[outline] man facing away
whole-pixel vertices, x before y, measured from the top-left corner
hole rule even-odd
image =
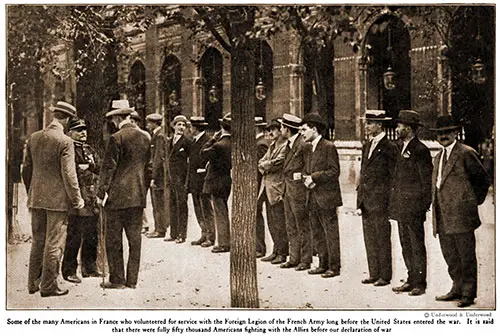
[[[80,283],[81,279],[77,276],[78,256],[80,250],[81,262],[81,272],[83,277],[98,277],[102,276],[97,267],[98,227],[99,220],[96,199],[96,187],[100,166],[97,159],[97,154],[95,150],[87,144],[87,126],[83,119],[74,118],[69,121],[68,132],[74,143],[76,170],[79,184],[83,198],[85,202],[85,207],[81,209],[71,209],[69,214],[67,231],[67,235],[62,266],[62,274],[64,279],[70,282],[76,283]]]
[[[133,288],[137,286],[141,252],[141,232],[143,211],[145,207],[147,190],[150,179],[148,165],[150,154],[150,140],[139,128],[132,124],[130,120],[131,108],[120,108],[108,112],[106,115],[116,127],[118,131],[110,136],[104,156],[99,178],[97,195],[106,212],[106,228],[105,232],[106,250],[109,268],[109,282],[103,283],[100,287],[121,289],[126,287]],[[128,263],[125,276],[123,254],[123,231],[125,231],[129,247]]]
[[[46,128],[31,135],[28,140],[22,168],[22,175],[28,195],[28,207],[31,211],[33,241],[30,254],[28,280],[28,292],[33,294],[40,290],[41,297],[60,296],[68,294],[68,289],[60,289],[57,280],[66,237],[68,214],[70,208],[83,209],[84,201],[81,195],[76,172],[73,140],[63,133],[67,125],[70,117],[77,117],[75,107],[70,104],[60,101],[52,108],[53,120]]]
[[[391,290],[397,293],[406,292],[412,296],[418,296],[424,294],[427,286],[426,276],[427,272],[427,256],[425,244],[424,225],[427,210],[429,210],[431,202],[432,162],[430,151],[418,138],[416,132],[421,125],[419,113],[411,110],[401,110],[398,115],[396,132],[399,138],[398,147],[398,154],[393,176],[390,204],[390,217],[398,222],[399,235],[404,261],[408,271],[407,281]]]
[[[196,217],[201,230],[201,237],[197,240],[191,242],[192,245],[199,245],[203,247],[209,247],[213,245],[215,241],[215,227],[213,219],[213,210],[209,194],[203,192],[203,185],[205,178],[207,161],[201,159],[200,154],[201,149],[209,139],[209,137],[204,130],[208,125],[204,117],[198,116],[192,116],[190,119],[192,129],[193,141],[189,155],[188,174],[188,193],[192,193],[193,204]]]
[[[490,179],[481,163],[475,150],[457,141],[457,137],[461,126],[457,125],[451,116],[439,116],[436,123],[436,128],[430,130],[437,131],[437,139],[443,149],[435,156],[432,180],[433,221],[433,232],[434,236],[438,235],[443,256],[448,266],[448,272],[453,282],[451,290],[447,293],[436,297],[436,301],[457,301],[457,307],[462,308],[472,305],[477,295],[477,268],[475,230],[481,225],[478,210],[478,206],[483,203],[486,197],[490,183]]]
[[[276,120],[272,120],[267,127],[271,142],[267,151],[263,157],[259,160],[258,165],[259,172],[263,175],[258,196],[259,200],[266,204],[267,223],[273,242],[273,252],[268,256],[261,259],[261,261],[268,262],[272,264],[280,264],[285,262],[288,254],[288,241],[286,233],[286,229],[283,198],[284,188],[284,183],[282,173],[282,169],[286,153],[286,141],[281,135],[281,124]]]
[[[362,280],[362,284],[372,284],[376,286],[385,286],[389,284],[392,278],[391,225],[389,221],[389,201],[392,176],[398,152],[397,146],[388,139],[383,129],[384,122],[392,119],[385,116],[385,111],[377,110],[367,110],[365,116],[365,132],[370,140],[363,145],[360,178],[357,190],[357,213],[362,215],[363,232],[369,271],[369,277]]]
[[[303,137],[306,143],[310,143],[305,152],[305,167],[303,181],[307,189],[307,197],[306,202],[309,214],[314,250],[318,252],[320,266],[307,272],[312,275],[319,274],[324,278],[330,278],[340,275],[340,244],[337,208],[342,205],[342,201],[339,181],[340,167],[337,150],[334,144],[321,136],[328,126],[326,122],[319,114],[309,113],[303,119]]]

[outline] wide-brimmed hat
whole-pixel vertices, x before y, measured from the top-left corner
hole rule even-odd
[[[67,114],[68,116],[76,118],[77,116],[77,112],[76,108],[72,105],[68,103],[62,101],[58,101],[54,107],[53,105],[50,109],[53,111],[51,112],[61,112]]]
[[[445,115],[443,116],[438,116],[437,121],[436,119],[436,124],[435,128],[430,128],[431,131],[438,131],[436,132],[445,131],[449,131],[459,129],[463,126],[457,124],[454,119],[453,116],[449,115]]]
[[[305,115],[302,121],[302,124],[309,123],[315,124],[319,126],[326,127],[327,127],[327,123],[325,119],[321,116],[318,114],[314,113],[310,113],[306,115]]]
[[[84,120],[83,119],[75,118],[71,118],[68,124],[68,129],[71,130],[87,129],[87,126]]]
[[[362,119],[374,121],[388,121],[393,119],[391,118],[386,116],[386,114],[385,110],[366,110],[365,115],[364,117],[360,117],[360,119]]]
[[[399,118],[395,119],[395,122],[404,124],[412,126],[423,126],[420,122],[420,115],[418,112],[411,110],[401,110],[399,113],[398,117]]]
[[[194,126],[208,126],[208,124],[203,116],[191,116],[190,119],[191,124]]]
[[[178,115],[176,116],[175,116],[171,123],[171,127],[173,127],[179,122],[184,122],[187,126],[188,122],[188,119],[183,115]]]
[[[258,116],[254,118],[255,122],[255,126],[259,127],[263,127],[267,125],[263,118],[263,117]]]
[[[119,115],[123,115],[128,116],[126,115],[131,115],[131,113],[135,111],[133,108],[119,108],[106,113],[105,117],[110,117]]]
[[[285,113],[283,116],[281,123],[283,125],[290,128],[299,129],[302,123],[302,119],[296,116],[291,114]]]
[[[112,110],[117,109],[130,108],[129,101],[124,99],[125,100],[114,100],[113,99],[111,108]]]
[[[231,126],[231,113],[227,113],[222,119],[219,119],[220,124],[223,126]]]

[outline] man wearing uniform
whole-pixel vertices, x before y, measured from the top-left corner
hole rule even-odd
[[[85,207],[81,209],[70,209],[68,221],[66,244],[62,265],[62,274],[64,279],[70,282],[80,283],[81,279],[76,274],[78,263],[77,259],[79,251],[81,250],[81,272],[83,277],[99,277],[102,275],[98,272],[96,263],[97,257],[98,235],[98,208],[96,202],[96,189],[97,179],[100,167],[97,162],[97,156],[95,150],[86,143],[87,139],[87,128],[84,119],[72,118],[69,123],[69,136],[73,139],[74,145],[76,169],[79,184],[83,198],[85,202]]]
[[[67,125],[70,117],[76,117],[76,108],[70,104],[63,102],[59,102],[52,108],[53,120],[46,128],[31,135],[28,140],[22,168],[22,175],[28,195],[28,207],[31,211],[33,240],[30,255],[28,275],[28,292],[33,294],[40,290],[42,297],[67,295],[69,291],[60,289],[57,280],[67,231],[68,209],[73,208],[80,209],[84,207],[84,201],[81,195],[75,167],[75,156],[73,140],[64,134],[64,129]]]
[[[150,141],[146,135],[130,122],[130,114],[133,110],[129,108],[120,108],[109,112],[105,115],[114,123],[118,130],[109,139],[99,176],[98,191],[97,195],[106,212],[106,249],[110,273],[109,281],[100,285],[104,288],[135,288],[137,284],[141,251],[141,231],[143,210],[146,204],[146,195],[150,178],[148,174],[148,164],[150,156]],[[128,240],[129,250],[126,277],[124,272],[123,249],[122,237],[124,230]]]

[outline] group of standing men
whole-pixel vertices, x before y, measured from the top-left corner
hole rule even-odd
[[[146,116],[148,133],[142,130],[133,122],[135,112],[126,101],[114,101],[112,110],[105,115],[116,131],[110,137],[100,166],[93,150],[86,143],[86,124],[76,116],[76,109],[68,103],[58,102],[53,108],[53,122],[43,130],[34,133],[28,140],[23,167],[23,177],[28,193],[28,205],[32,212],[33,243],[30,258],[28,289],[31,294],[40,290],[42,296],[61,296],[69,292],[59,288],[56,281],[63,249],[63,277],[70,282],[81,282],[76,275],[77,257],[82,239],[82,276],[101,276],[96,264],[99,207],[104,210],[106,222],[104,237],[109,268],[109,281],[100,285],[105,288],[136,288],[140,263],[142,218],[150,185],[156,230],[146,235],[150,238],[160,238],[180,244],[185,243],[187,230],[187,194],[192,193],[195,214],[201,229],[201,237],[190,244],[206,247],[214,246],[212,252],[221,253],[230,251],[230,231],[228,201],[231,190],[231,114],[219,120],[221,128],[210,138],[205,132],[206,123],[203,117],[176,116],[171,123],[173,135],[167,138],[162,131],[162,115],[154,113]],[[370,276],[361,283],[385,287],[392,280],[391,227],[389,219],[396,220],[408,275],[406,282],[392,290],[415,296],[424,294],[427,286],[424,229],[426,213],[433,203],[433,228],[439,239],[453,284],[449,293],[435,298],[439,301],[458,300],[458,308],[473,304],[477,289],[477,268],[474,231],[480,224],[477,207],[485,199],[490,181],[474,150],[457,142],[459,127],[450,116],[439,117],[436,124],[437,140],[444,147],[432,162],[430,151],[415,135],[421,124],[418,112],[406,110],[400,111],[396,131],[400,142],[390,142],[384,132],[385,112],[368,110],[365,117],[365,130],[370,140],[363,147],[357,206],[363,220],[363,229]],[[339,179],[340,169],[338,153],[334,143],[321,136],[327,132],[327,123],[319,114],[311,113],[302,118],[288,114],[267,124],[256,118],[259,182],[256,240],[257,257],[280,266],[332,278],[340,275],[340,242],[337,209],[342,203]],[[266,258],[262,204],[266,204],[268,226],[274,245],[271,254]],[[129,257],[125,274],[122,235],[124,230],[129,244]],[[319,265],[311,270],[313,253],[319,256]],[[185,135],[188,122],[192,130],[189,136]],[[264,126],[268,137],[260,134]],[[63,133],[68,126],[70,138]],[[170,238],[165,236],[170,225]]]
[[[404,262],[408,271],[408,278],[402,285],[392,288],[395,293],[407,292],[412,296],[419,296],[425,293],[427,285],[427,257],[424,232],[426,213],[433,204],[433,234],[438,234],[442,251],[453,285],[449,293],[436,297],[436,301],[457,301],[458,308],[472,305],[477,294],[477,267],[474,230],[480,225],[478,206],[483,203],[488,191],[490,180],[473,149],[456,141],[461,127],[456,124],[451,116],[439,116],[434,130],[437,134],[437,140],[443,148],[432,161],[430,150],[417,138],[417,130],[421,126],[419,113],[409,110],[399,111],[396,131],[399,141],[395,143],[390,141],[384,131],[384,123],[390,120],[382,110],[368,110],[365,116],[365,130],[370,139],[363,147],[357,202],[358,213],[362,215],[364,237],[370,277],[362,280],[362,284],[372,284],[376,286],[387,286],[392,279],[391,228],[390,219],[397,221]]]

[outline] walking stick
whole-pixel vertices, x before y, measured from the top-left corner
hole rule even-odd
[[[105,217],[104,208],[106,200],[107,200],[107,192],[103,200],[99,206],[99,210],[100,232],[100,239],[101,243],[100,246],[100,250],[102,258],[102,287],[104,291],[104,287],[106,272],[105,272],[107,256],[106,251],[106,238]]]

